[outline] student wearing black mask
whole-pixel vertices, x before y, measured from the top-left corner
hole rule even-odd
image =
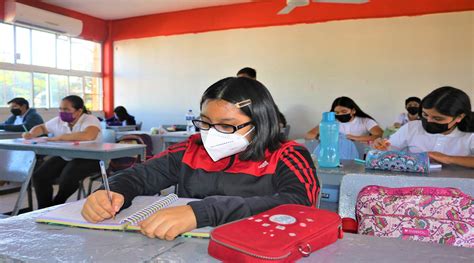
[[[340,133],[345,134],[348,139],[361,142],[368,142],[376,139],[382,137],[383,131],[371,116],[362,111],[358,105],[350,98],[346,97],[339,97],[334,100],[330,111],[335,112],[336,118],[340,123]],[[319,135],[319,125],[308,132],[305,137],[307,139],[316,139]]]
[[[42,117],[37,113],[36,109],[30,108],[27,100],[23,98],[18,97],[11,100],[7,103],[10,107],[10,111],[12,114],[4,123],[0,123],[0,129],[8,131],[21,132],[25,132],[25,129],[29,130],[35,126],[44,123]]]
[[[410,121],[418,120],[420,119],[419,115],[420,111],[421,99],[417,97],[410,97],[405,100],[405,108],[407,112],[401,113],[397,118],[394,124],[394,128],[399,128]]]
[[[106,120],[108,126],[119,126],[136,125],[135,117],[129,114],[125,107],[121,106],[119,106],[114,109],[114,115],[113,117]]]
[[[422,111],[421,116],[421,120],[410,122],[403,126],[387,140],[375,140],[374,147],[378,149],[385,150],[390,148],[398,150],[404,150],[412,152],[429,152],[430,159],[443,164],[451,164],[474,168],[474,119],[471,107],[470,99],[466,93],[458,89],[451,87],[441,87],[428,94],[421,102]]]

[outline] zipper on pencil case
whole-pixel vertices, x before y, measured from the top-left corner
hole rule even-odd
[[[211,232],[210,239],[218,244],[223,246],[237,251],[250,256],[261,259],[270,260],[279,260],[284,259],[289,257],[292,253],[291,251],[284,255],[283,256],[273,257],[264,256],[255,254],[239,248],[229,245],[214,238],[213,237]],[[331,231],[327,231],[329,228],[332,232],[331,226],[332,228],[332,225],[321,230],[302,240],[301,243],[304,244],[309,240],[310,240],[316,236]],[[342,225],[338,225],[338,232],[342,231]]]
[[[231,249],[242,253],[259,259],[270,260],[279,260],[287,258],[291,255],[291,252],[289,252],[285,255],[277,257],[271,257],[258,255],[254,253],[252,253],[242,249],[240,249],[231,245],[226,244],[213,238],[211,234],[210,239],[220,245]]]

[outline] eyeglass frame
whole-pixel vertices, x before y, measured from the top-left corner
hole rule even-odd
[[[191,121],[195,127],[201,130],[209,131],[212,127],[213,128],[218,131],[225,134],[233,134],[239,130],[248,126],[252,124],[252,121],[247,122],[237,126],[228,124],[223,124],[219,123],[213,124],[207,122],[199,119],[195,119]],[[233,131],[231,132],[223,131],[219,129],[216,128],[217,125],[223,125],[228,126],[233,128]],[[196,122],[203,123],[210,126],[208,127],[210,128],[206,129],[202,128],[197,125],[196,126]]]

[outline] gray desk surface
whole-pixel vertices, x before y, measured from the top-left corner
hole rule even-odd
[[[125,135],[134,134],[147,134],[151,136],[152,137],[157,137],[165,139],[168,138],[186,138],[195,133],[189,133],[185,131],[171,132],[169,132],[161,134],[151,134],[150,132],[138,131],[118,131],[116,134],[117,137],[120,137]]]
[[[454,178],[461,178],[474,179],[474,169],[470,169],[461,167],[453,166],[443,166],[443,168],[438,170],[434,170],[427,174],[426,174],[395,172],[376,170],[365,169],[365,165],[356,163],[352,160],[341,160],[342,167],[338,168],[325,168],[317,167],[318,176],[321,178],[323,185],[340,185],[343,177],[349,174],[368,175],[381,175],[404,176],[413,176],[431,178]]]
[[[128,125],[126,126],[106,126],[106,129],[109,129],[114,130],[118,132],[131,131],[136,131],[136,125]]]
[[[35,223],[34,219],[40,214],[48,210],[40,210],[11,218],[0,220],[0,261],[19,262],[120,262],[218,262],[207,254],[208,240],[200,239],[178,238],[174,241],[163,241],[155,239],[150,239],[138,233],[128,232],[103,231],[73,228]],[[344,238],[329,246],[313,253],[310,257],[302,259],[301,262],[392,262],[396,263],[405,262],[474,262],[474,249],[447,246],[443,245],[384,238],[378,238],[359,235],[346,234]]]
[[[0,220],[0,261],[55,262],[59,261],[76,262],[218,262],[207,254],[208,240],[198,239],[178,238],[174,241],[163,241],[155,239],[150,239],[138,233],[126,232],[92,230],[34,223],[35,217],[49,210],[41,210],[6,219]],[[310,257],[302,259],[301,262],[392,262],[396,263],[405,262],[474,262],[474,250],[472,249],[396,239],[380,238],[358,235],[346,234],[344,238],[329,246],[313,253]]]
[[[7,140],[0,140],[0,149],[11,150],[27,150],[32,151],[39,155],[61,156],[71,158],[78,158],[98,160],[106,160],[128,156],[141,155],[143,159],[145,156],[145,145],[118,144],[108,143],[85,143],[77,145],[63,145],[43,143],[33,144],[26,144],[12,139]]]
[[[0,139],[10,139],[21,138],[23,132],[13,132],[2,130],[0,130]]]

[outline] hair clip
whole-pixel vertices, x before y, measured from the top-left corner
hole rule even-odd
[[[252,104],[251,100],[249,99],[242,101],[235,104],[234,104],[237,108],[241,109],[240,108],[248,106]]]

